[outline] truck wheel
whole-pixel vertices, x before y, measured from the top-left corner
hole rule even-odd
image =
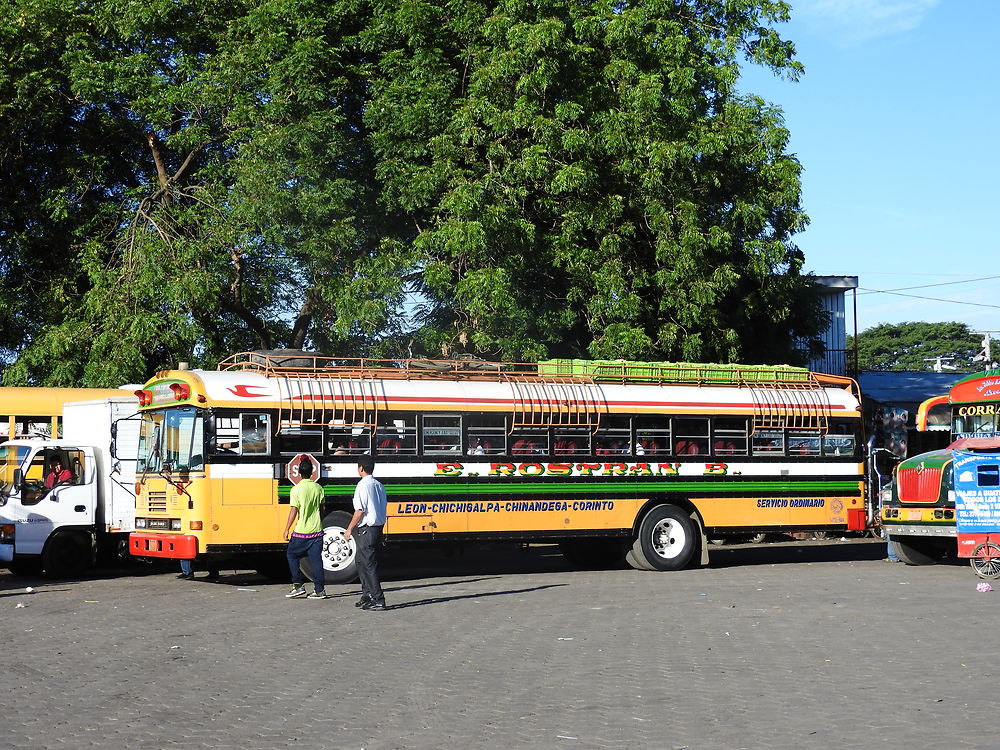
[[[356,544],[353,538],[348,542],[343,539],[343,534],[353,517],[345,511],[334,511],[323,517],[323,540],[322,557],[326,584],[341,584],[352,583],[358,579],[356,559]],[[307,559],[303,559],[300,565],[302,570],[311,580],[315,580]]]
[[[890,540],[900,561],[906,564],[916,566],[936,564],[941,558],[940,549],[937,540],[926,538],[907,536],[890,536]]]
[[[69,578],[81,575],[94,564],[95,551],[93,537],[86,533],[74,531],[64,531],[54,533],[45,546],[42,556],[42,566],[45,572],[46,576],[54,578]]]
[[[696,549],[696,532],[695,525],[689,515],[679,507],[671,505],[661,505],[653,508],[647,513],[640,524],[636,541],[632,548],[632,552],[640,563],[645,563],[653,569],[663,571],[684,569],[690,562]]]

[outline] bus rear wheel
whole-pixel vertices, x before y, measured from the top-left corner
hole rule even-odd
[[[324,534],[322,552],[324,571],[324,580],[326,584],[342,584],[351,583],[359,579],[356,561],[356,540],[345,541],[343,535],[352,518],[351,514],[343,511],[335,511],[326,515],[322,520]],[[307,560],[303,559],[301,563],[302,570],[311,580],[315,580]]]
[[[653,508],[646,514],[640,524],[637,537],[631,551],[636,561],[652,570],[667,571],[684,569],[690,562],[696,549],[696,532],[695,525],[688,513],[675,505],[661,505]]]
[[[907,536],[890,536],[890,540],[900,561],[906,564],[915,566],[930,565],[937,563],[941,558],[940,546],[936,539]]]
[[[642,559],[641,555],[637,555],[634,547],[628,550],[625,558],[628,565],[637,570],[650,571],[655,570]],[[639,546],[639,542],[637,540],[634,546]]]

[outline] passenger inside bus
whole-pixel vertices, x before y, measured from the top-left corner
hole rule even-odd
[[[713,445],[714,453],[717,455],[734,455],[737,450],[735,442],[731,440],[716,440]]]
[[[674,451],[674,455],[700,455],[705,453],[704,446],[700,441],[689,439],[682,439],[675,442]]]
[[[388,437],[379,442],[378,447],[378,452],[382,454],[397,454],[401,452],[403,447],[402,441],[397,438],[392,437]]]
[[[571,440],[557,440],[554,446],[554,453],[560,455],[574,454],[577,453],[577,447],[575,442]]]
[[[533,440],[521,438],[515,441],[512,447],[512,455],[529,455],[539,453],[537,446]]]

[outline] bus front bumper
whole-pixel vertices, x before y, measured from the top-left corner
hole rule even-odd
[[[198,539],[192,535],[169,534],[142,532],[132,532],[129,536],[129,550],[131,555],[139,557],[158,557],[176,559],[195,559],[198,549]]]

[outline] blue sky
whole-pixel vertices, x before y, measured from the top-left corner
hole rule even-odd
[[[997,261],[1000,203],[1000,70],[996,36],[1000,23],[1000,3],[995,0],[792,0],[793,20],[779,27],[782,36],[793,41],[807,73],[797,82],[786,82],[761,69],[746,70],[742,87],[781,107],[791,134],[790,150],[803,164],[803,205],[812,223],[794,239],[805,254],[807,270],[819,275],[858,275],[857,324],[859,331],[881,323],[961,321],[975,330],[1000,330],[1000,265]]]

